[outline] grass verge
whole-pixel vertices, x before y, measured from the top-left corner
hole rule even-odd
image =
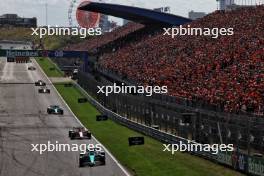
[[[55,85],[56,88],[70,107],[74,113],[86,127],[90,129],[94,136],[107,147],[116,158],[135,175],[140,176],[184,176],[182,175],[191,176],[219,176],[228,175],[232,176],[241,174],[219,165],[195,156],[178,152],[174,155],[162,151],[164,146],[159,142],[149,137],[145,136],[145,146],[128,147],[128,137],[135,136],[142,136],[142,135],[118,124],[110,120],[105,122],[96,122],[95,117],[99,113],[90,103],[78,104],[77,99],[79,97],[83,97],[80,91],[74,87],[67,88],[60,84]]]
[[[36,60],[41,67],[44,71],[48,77],[63,77],[64,74],[63,73],[58,67],[57,65],[52,62],[49,58],[37,58]]]

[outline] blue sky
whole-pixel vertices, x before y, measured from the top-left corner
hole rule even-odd
[[[47,1],[48,5],[48,25],[52,25],[67,26],[68,24],[68,13],[69,5],[71,0],[6,0],[0,0],[0,14],[9,13],[16,13],[20,16],[25,17],[38,17],[38,25],[45,25],[45,5],[46,1]],[[202,11],[208,13],[216,10],[217,6],[216,0],[203,0],[201,1],[193,0],[146,0],[105,0],[105,2],[119,4],[130,5],[152,9],[164,6],[171,6],[171,13],[183,16],[188,16],[188,12],[192,10],[197,11]],[[82,1],[78,0],[76,1]],[[117,21],[120,22],[120,20]]]

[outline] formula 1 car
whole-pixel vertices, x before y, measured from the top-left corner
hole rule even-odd
[[[64,113],[63,109],[61,108],[57,105],[52,105],[47,108],[47,113],[50,114],[54,114],[63,115]]]
[[[30,66],[29,65],[28,70],[32,71],[36,70],[36,68],[32,66]]]
[[[97,149],[95,148],[91,149],[90,149],[84,154],[80,154],[79,161],[79,167],[89,166],[90,167],[102,165],[105,165],[105,152]]]
[[[45,87],[40,88],[38,91],[39,93],[43,93],[50,94],[50,89],[48,89],[48,88],[44,86]]]
[[[76,139],[91,139],[91,132],[86,129],[87,128],[81,127],[75,127],[69,131],[69,137],[71,140]]]
[[[40,80],[39,79],[36,83],[35,81],[35,86],[46,86],[46,83],[44,81]]]

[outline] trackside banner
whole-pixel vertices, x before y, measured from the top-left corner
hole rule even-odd
[[[236,152],[219,152],[218,154],[217,161],[222,164],[227,165],[237,170],[247,173],[251,175],[264,176],[264,159],[260,157],[248,156],[245,154],[240,153]]]
[[[6,57],[39,57],[40,55],[38,51],[17,51],[7,50],[6,53]]]
[[[219,152],[218,155],[217,160],[218,162],[226,165],[231,166],[233,165],[232,160],[232,152]]]
[[[58,58],[62,57],[66,58],[71,57],[79,57],[83,58],[88,57],[88,53],[84,51],[63,51],[59,50],[55,51],[47,50],[0,50],[0,57],[53,57]]]
[[[262,158],[254,157],[249,157],[248,160],[248,173],[255,175],[264,176],[264,160]]]
[[[41,51],[33,50],[0,50],[0,56],[3,57],[41,57],[42,53],[41,55]]]

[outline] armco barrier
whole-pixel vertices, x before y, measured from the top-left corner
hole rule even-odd
[[[78,88],[82,92],[84,96],[86,96],[89,102],[98,109],[101,113],[106,115],[114,121],[122,125],[141,133],[151,137],[160,141],[164,143],[173,144],[179,144],[180,141],[184,143],[188,143],[188,140],[184,138],[163,132],[158,130],[136,122],[130,120],[123,117],[118,114],[117,114],[106,108],[98,102],[92,97],[79,85],[75,83],[74,82],[74,86]],[[213,154],[208,152],[192,152],[192,154],[198,155],[208,159],[212,159],[216,160],[217,156]]]
[[[220,152],[216,155],[210,152],[190,152],[191,154],[196,155],[229,167],[235,170],[245,173],[249,175],[264,176],[264,159],[259,157],[248,156],[244,154],[237,152]],[[187,139],[160,131],[142,124],[137,123],[119,115],[106,108],[98,102],[92,97],[78,84],[74,83],[74,86],[79,89],[92,105],[96,107],[101,113],[106,115],[114,121],[120,124],[143,134],[151,137],[164,143],[171,144],[179,144],[180,142],[185,143],[191,143]],[[196,142],[191,142],[194,143]]]

